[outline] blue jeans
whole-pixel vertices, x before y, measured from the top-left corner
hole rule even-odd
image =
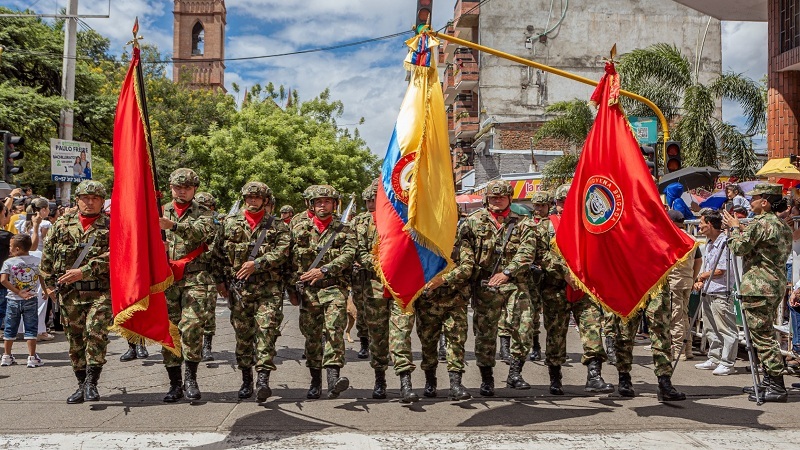
[[[26,340],[31,339],[36,339],[38,332],[38,302],[36,297],[28,300],[17,300],[7,299],[6,324],[4,331],[4,340],[15,340],[18,332],[20,321],[24,322],[24,337]]]
[[[795,312],[789,305],[790,326],[792,333],[792,349],[795,353],[800,354],[800,313]]]

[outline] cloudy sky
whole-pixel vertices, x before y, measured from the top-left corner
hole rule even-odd
[[[333,98],[344,101],[345,113],[339,124],[352,129],[362,116],[366,122],[358,127],[373,153],[383,156],[406,87],[402,62],[406,52],[403,42],[410,34],[338,50],[226,63],[225,79],[229,93],[234,82],[243,88],[269,82],[298,90],[302,100],[311,98],[329,87]],[[332,46],[409,31],[414,19],[416,0],[227,0],[226,58],[261,56]],[[172,55],[173,2],[169,0],[111,0],[109,19],[86,19],[84,23],[112,40],[112,52],[120,54],[129,38],[134,17],[139,16],[141,34],[147,42],[155,43],[164,54]],[[766,71],[766,23],[724,22],[723,27],[723,69],[743,73],[758,81]],[[67,5],[69,0],[5,0],[13,8],[29,8],[38,13],[51,14]],[[439,30],[452,17],[455,0],[435,0],[432,27]],[[79,14],[106,14],[109,9],[109,0],[79,0]],[[723,116],[726,121],[741,122],[741,111],[723,104]]]

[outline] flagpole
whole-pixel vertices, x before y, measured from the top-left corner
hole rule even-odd
[[[597,86],[598,82],[581,76],[516,56],[449,35],[430,30],[426,34],[460,45],[516,62],[580,82],[588,85]],[[619,90],[620,94],[639,101],[645,104],[655,112],[660,121],[664,135],[664,141],[669,141],[669,127],[666,118],[658,107],[650,100],[637,94],[623,90]]]

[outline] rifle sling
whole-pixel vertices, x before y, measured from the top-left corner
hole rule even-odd
[[[513,231],[517,223],[516,218],[512,217],[507,224],[507,228],[502,241],[500,245],[498,254],[497,259],[492,270],[492,275],[496,274],[498,269],[508,242]]]
[[[96,239],[96,235],[92,235],[89,240],[84,246],[78,257],[71,267],[70,269],[74,269],[79,268],[81,264],[88,254],[90,250]]]
[[[331,235],[320,250],[310,266],[307,270],[308,271],[312,270],[317,267],[325,255],[332,245],[334,240],[337,235],[344,227],[344,223],[340,222],[337,226],[333,231]]]
[[[270,215],[265,226],[259,234],[252,250],[248,257],[248,261],[253,261],[255,260],[259,250],[265,239],[267,232],[272,225],[274,220],[274,216]]]

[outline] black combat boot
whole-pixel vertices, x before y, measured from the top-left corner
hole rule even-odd
[[[630,373],[619,372],[619,382],[617,388],[619,394],[624,397],[635,397],[635,392],[633,388]]]
[[[662,376],[658,376],[658,387],[657,396],[658,400],[662,402],[667,401],[681,401],[686,399],[685,394],[678,391],[674,388],[671,382],[671,377],[666,375]]]
[[[400,403],[411,403],[418,402],[419,398],[417,394],[412,391],[411,375],[411,371],[406,371],[399,374],[400,377],[401,395]]]
[[[258,373],[256,385],[256,397],[258,402],[265,402],[273,394],[269,385],[270,370],[259,370]]]
[[[78,381],[78,388],[67,400],[67,404],[78,404],[84,402],[84,387],[87,374],[87,370],[79,370],[74,372],[76,377]]]
[[[197,381],[197,370],[200,362],[185,361],[184,387],[186,392],[186,398],[192,401],[199,400],[201,399],[201,393]]]
[[[251,366],[247,368],[241,368],[242,376],[242,384],[238,392],[238,399],[245,399],[250,398],[253,394],[253,370]]]
[[[367,337],[361,337],[360,340],[360,344],[361,346],[357,356],[360,359],[365,359],[369,358],[369,338]]]
[[[508,364],[510,357],[510,336],[500,336],[499,359],[500,360]]]
[[[205,334],[203,338],[203,343],[201,353],[201,362],[213,361],[214,359],[212,352],[212,346],[213,334]]]
[[[788,394],[785,385],[783,376],[771,376],[765,372],[763,382],[764,388],[759,390],[759,400],[762,402],[778,402],[783,403],[787,402]],[[748,400],[752,401],[756,401],[756,397],[754,393],[748,396]]]
[[[328,394],[328,399],[335,399],[349,387],[349,379],[345,377],[340,377],[340,367],[334,366],[327,366]]]
[[[137,344],[136,347],[136,353],[138,358],[141,359],[145,359],[149,357],[149,353],[145,345],[141,344]]]
[[[375,383],[372,395],[372,399],[386,399],[386,391],[387,385],[385,375],[385,370],[375,369]]]
[[[615,366],[617,362],[615,344],[615,338],[611,335],[606,335],[605,340],[607,359],[608,364]]]
[[[176,402],[184,397],[183,390],[183,385],[181,373],[181,366],[175,366],[173,367],[166,367],[170,382],[170,389],[163,399],[164,402],[171,403]]]
[[[128,344],[129,346],[128,350],[120,356],[120,361],[122,362],[126,362],[137,359],[137,349],[135,344],[129,342]]]
[[[446,339],[444,334],[441,334],[440,337],[438,351],[438,360],[441,361],[447,361]]]
[[[564,395],[562,381],[562,373],[560,364],[553,366],[548,366],[548,369],[550,381],[550,385],[549,390],[552,395]]]
[[[462,378],[462,372],[448,372],[450,381],[450,389],[448,398],[449,400],[460,401],[467,400],[471,398],[471,396],[461,382]]]
[[[426,397],[432,398],[437,397],[437,384],[436,369],[424,370],[426,380],[423,395]]]
[[[480,366],[479,368],[481,376],[480,394],[483,396],[494,396],[494,386],[493,367],[488,367]]]
[[[764,374],[764,378],[759,382],[758,387],[759,394],[763,394],[766,389],[766,385],[765,378],[767,377],[767,373],[766,369],[762,364],[761,369],[761,373]],[[742,388],[743,393],[750,394],[754,394],[754,389],[752,385],[749,385]]]
[[[541,348],[539,338],[539,336],[535,336],[533,340],[533,344],[531,352],[529,356],[529,360],[532,361],[537,361],[541,360]]]
[[[601,375],[601,369],[602,363],[599,359],[595,358],[587,362],[587,379],[585,387],[585,392],[596,393],[612,393],[615,389],[613,385],[605,382]]]
[[[100,398],[97,388],[97,384],[102,370],[102,366],[92,365],[88,365],[86,372],[86,380],[84,386],[84,401],[98,401]]]
[[[532,387],[523,378],[521,373],[525,362],[523,359],[511,357],[510,361],[509,374],[506,382],[508,388],[511,388],[521,390],[529,389]]]
[[[321,395],[321,389],[322,385],[321,376],[321,369],[311,368],[310,367],[311,383],[307,393],[307,399],[319,399]]]

